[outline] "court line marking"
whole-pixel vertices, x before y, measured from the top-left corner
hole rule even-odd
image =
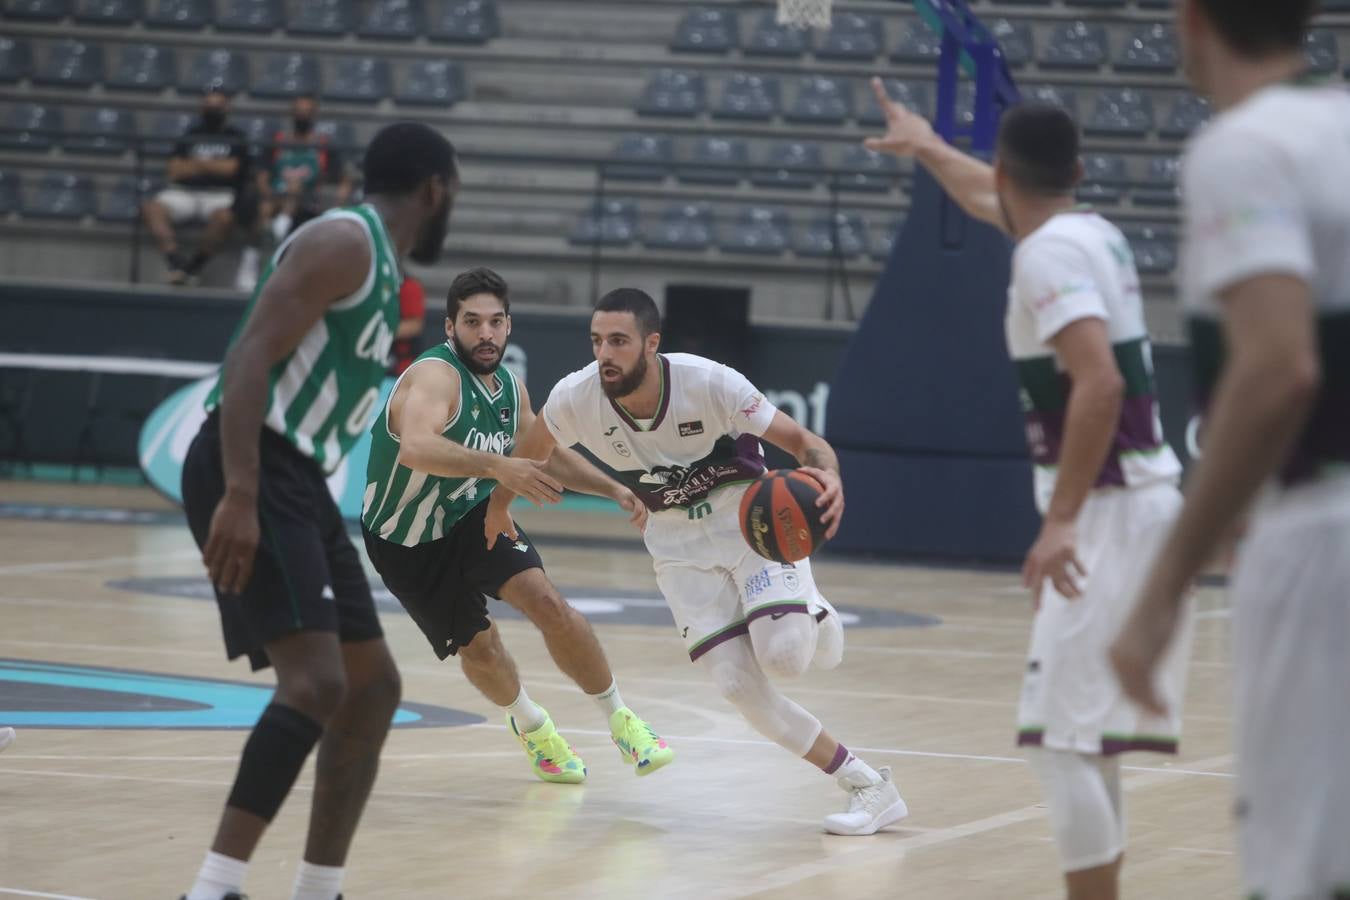
[[[158,553],[116,557],[108,557],[85,560],[68,560],[56,562],[14,564],[0,567],[0,574],[15,574],[53,572],[98,568],[110,565],[130,562],[143,563],[166,560],[200,559],[201,555],[200,551],[167,551]]]
[[[1036,804],[978,819],[973,821],[904,838],[897,841],[877,840],[862,842],[854,849],[846,849],[822,859],[818,859],[756,877],[752,888],[758,895],[795,885],[810,878],[842,871],[849,865],[867,864],[862,858],[883,855],[889,860],[898,859],[916,851],[1043,817],[1047,811],[1043,805]],[[1168,780],[1159,774],[1141,774],[1123,780],[1122,787],[1128,793],[1164,783]],[[746,887],[729,887],[709,893],[705,889],[698,891],[702,900],[742,898]],[[1215,766],[1229,764],[1233,758],[1230,753],[1198,761],[1197,765]]]
[[[97,900],[97,898],[86,897],[71,895],[34,891],[12,887],[0,886],[0,895],[11,895],[41,898],[51,898],[51,900]]]

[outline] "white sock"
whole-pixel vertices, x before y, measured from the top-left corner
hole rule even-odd
[[[625,707],[618,690],[616,681],[612,680],[610,686],[601,693],[588,695],[594,700],[605,715],[607,720],[617,711]]]
[[[547,713],[530,699],[522,683],[518,696],[514,702],[503,708],[515,721],[517,729],[522,733],[536,730],[544,724],[547,718]]]
[[[865,762],[850,753],[846,761],[835,771],[834,775],[841,784],[847,783],[855,787],[874,785],[882,781],[881,776]]]
[[[221,900],[226,893],[241,893],[248,867],[248,862],[228,857],[213,851],[208,851],[200,869],[195,883],[186,895],[186,900]]]
[[[297,872],[292,900],[335,900],[340,892],[344,873],[344,867],[323,866],[302,861]]]

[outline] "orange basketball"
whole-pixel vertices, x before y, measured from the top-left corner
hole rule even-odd
[[[824,488],[815,478],[795,470],[777,470],[766,473],[747,489],[740,504],[740,523],[743,536],[750,547],[762,557],[782,563],[794,563],[808,557],[824,542],[825,526],[820,520],[821,509],[816,506],[816,501]]]

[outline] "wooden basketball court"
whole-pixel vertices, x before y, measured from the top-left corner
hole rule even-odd
[[[588,784],[573,788],[537,783],[494,709],[467,684],[456,663],[440,664],[407,616],[382,607],[382,620],[404,677],[404,701],[485,717],[479,724],[398,728],[390,735],[380,776],[348,863],[347,898],[824,898],[1043,898],[1060,894],[1057,860],[1033,778],[1011,742],[1031,612],[1015,574],[822,561],[817,579],[834,604],[855,615],[843,666],[785,687],[835,735],[874,766],[891,765],[912,813],[901,825],[871,838],[825,835],[819,820],[846,800],[831,779],[758,737],[689,662],[671,625],[661,622],[649,559],[620,517],[600,511],[520,512],[558,585],[587,609],[613,664],[623,696],[669,740],[678,755],[673,766],[640,780],[621,762],[595,705],[556,673],[533,627],[515,617],[501,624],[528,686],[590,765]],[[195,544],[167,504],[147,489],[0,483],[0,725],[18,724],[18,741],[0,756],[0,896],[119,899],[176,898],[192,882],[230,784],[247,729],[111,727],[149,714],[121,707],[88,717],[93,697],[69,666],[268,685],[270,679],[224,659],[214,603],[172,593],[203,578]],[[1132,755],[1127,780],[1130,830],[1123,894],[1152,900],[1237,895],[1232,840],[1228,621],[1221,592],[1202,592],[1181,757]],[[254,857],[246,890],[256,900],[288,897],[307,822],[309,769]],[[100,722],[106,727],[45,728],[4,721],[18,711]],[[202,711],[181,705],[161,714],[191,723]],[[39,684],[10,680],[40,669]],[[937,624],[897,628],[928,616]]]

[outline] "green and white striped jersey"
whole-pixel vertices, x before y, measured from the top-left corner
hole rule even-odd
[[[464,365],[447,341],[421,354],[399,380],[373,425],[361,521],[367,531],[387,541],[409,547],[440,539],[478,503],[485,501],[498,482],[490,479],[442,477],[415,471],[398,462],[400,440],[388,427],[388,410],[404,379],[420,365],[451,365],[460,375],[459,408],[442,429],[442,437],[472,449],[506,456],[512,449],[519,419],[520,393],[515,377],[505,366],[498,367],[496,391]]]
[[[371,264],[364,283],[353,294],[332,304],[289,355],[275,364],[269,372],[269,402],[264,425],[285,437],[303,454],[314,459],[326,474],[335,471],[374,417],[400,312],[398,298],[402,277],[396,251],[380,217],[369,204],[331,211],[297,230],[296,235],[321,223],[347,219],[363,226],[371,247]],[[254,310],[262,291],[296,234],[279,246],[265,269],[230,345],[237,341]],[[219,381],[205,401],[208,412],[221,404],[221,385]]]

